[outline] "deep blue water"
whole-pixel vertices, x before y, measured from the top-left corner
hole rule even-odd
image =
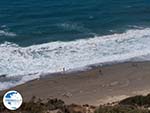
[[[132,29],[136,27],[150,27],[150,0],[58,0],[0,0],[0,43],[8,42],[12,42],[20,45],[21,46],[29,46],[29,45],[45,43],[55,41],[67,41],[74,40],[82,38],[87,38],[91,37],[111,34],[125,31],[129,29]]]

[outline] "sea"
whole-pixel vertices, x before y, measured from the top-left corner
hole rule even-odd
[[[83,70],[87,69],[91,65],[104,65],[110,63],[116,63],[130,61],[146,61],[150,60],[150,0],[0,0],[0,91],[26,82],[40,77],[44,74],[62,72],[65,68],[65,71]]]

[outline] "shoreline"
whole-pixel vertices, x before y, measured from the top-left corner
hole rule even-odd
[[[150,62],[129,62],[127,63],[123,63],[115,64],[104,66],[91,66],[92,68],[85,71],[81,71],[59,74],[61,73],[57,73],[53,76],[47,76],[34,80],[28,82],[24,84],[8,89],[9,90],[16,90],[20,92],[23,96],[24,101],[28,101],[34,96],[47,100],[45,99],[50,98],[58,98],[63,100],[68,104],[74,103],[77,104],[85,104],[96,105],[105,104],[113,102],[119,101],[130,96],[141,95],[145,95],[149,93],[150,91],[150,82],[149,84],[150,78]],[[0,91],[0,95],[2,95],[8,90],[3,90],[5,91]]]

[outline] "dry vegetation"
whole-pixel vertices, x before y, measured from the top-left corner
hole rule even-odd
[[[115,106],[107,105],[100,106],[98,107],[86,105],[74,105],[76,104],[66,105],[62,100],[56,99],[47,99],[47,102],[44,102],[40,99],[38,99],[34,97],[28,102],[23,104],[19,110],[15,111],[10,111],[6,109],[3,105],[2,100],[2,96],[0,99],[0,113],[150,113],[149,109],[150,105],[150,95],[146,95],[148,96],[137,96],[128,98],[124,100],[123,100],[116,105]]]

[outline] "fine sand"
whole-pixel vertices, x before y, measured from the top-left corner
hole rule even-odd
[[[16,90],[20,92],[23,96],[24,101],[28,101],[34,96],[42,98],[40,99],[54,98],[58,98],[63,100],[68,104],[74,103],[77,104],[86,104],[97,105],[104,104],[110,102],[115,102],[130,96],[138,95],[142,94],[144,95],[150,93],[150,62],[141,62],[137,63],[130,63],[114,64],[109,66],[99,67],[93,67],[93,69],[87,71],[77,72],[66,74],[57,74],[54,76],[47,76],[44,78],[38,79],[10,89],[8,90]],[[0,95],[2,95],[7,91],[2,91],[1,90]]]

